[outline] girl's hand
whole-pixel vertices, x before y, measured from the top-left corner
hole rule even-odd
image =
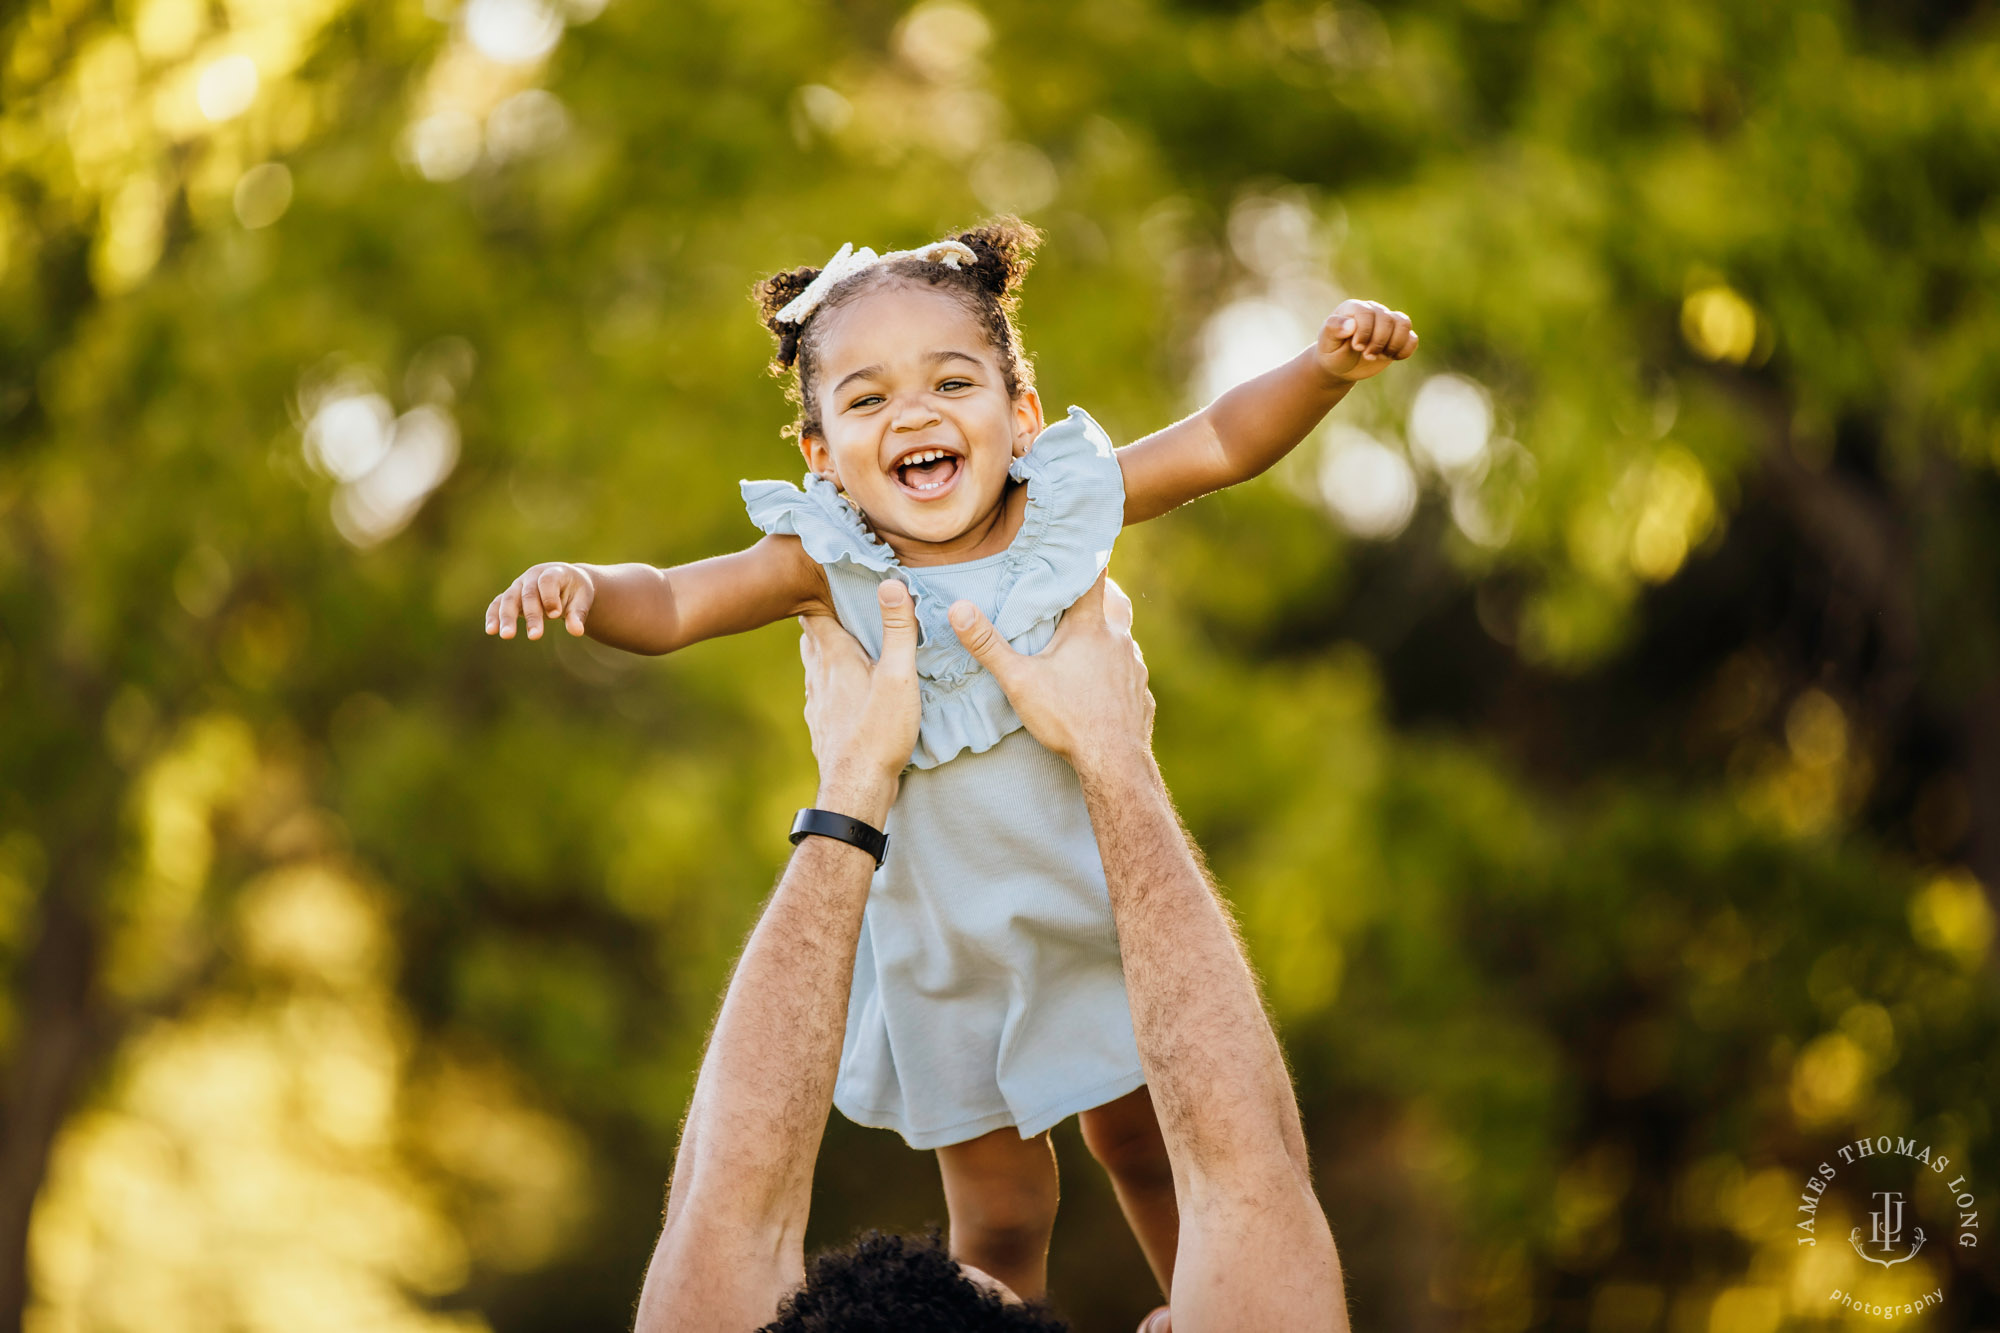
[[[562,619],[572,636],[582,636],[596,589],[591,577],[581,566],[555,561],[531,567],[490,603],[486,613],[485,633],[507,639],[515,636],[517,620],[526,619],[528,639],[541,638],[545,620]]]
[[[1418,339],[1405,312],[1390,310],[1377,302],[1359,299],[1342,302],[1328,318],[1320,331],[1315,351],[1322,371],[1331,379],[1352,383],[1377,375],[1393,361],[1406,359],[1416,350]]]

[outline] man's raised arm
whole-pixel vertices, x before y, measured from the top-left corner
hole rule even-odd
[[[864,850],[822,837],[808,837],[798,847],[738,961],[708,1043],[677,1152],[664,1225],[642,1289],[635,1325],[637,1332],[752,1330],[773,1320],[780,1300],[804,1281],[803,1246],[813,1167],[831,1104],[857,943],[875,861]],[[816,805],[881,828],[896,794],[897,778],[915,744],[919,709],[914,659],[917,631],[908,589],[893,579],[882,584],[885,648],[872,672],[859,645],[835,625],[810,621],[801,648],[807,660],[807,714],[821,778]]]
[[[1131,605],[1122,592],[1101,584],[1068,612],[1049,648],[1030,658],[1014,653],[969,602],[952,607],[952,623],[969,650],[999,679],[1031,734],[1070,761],[1079,774],[1104,862],[1140,1055],[1171,1160],[1181,1215],[1181,1236],[1170,1300],[1174,1333],[1347,1330],[1344,1294],[1332,1235],[1311,1185],[1296,1102],[1286,1067],[1231,921],[1192,852],[1150,752],[1153,704],[1142,659],[1130,635]]]

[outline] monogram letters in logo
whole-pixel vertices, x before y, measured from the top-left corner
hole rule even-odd
[[[1862,1244],[1860,1227],[1853,1228],[1850,1234],[1850,1244],[1864,1260],[1889,1268],[1913,1258],[1922,1248],[1925,1238],[1921,1227],[1912,1229],[1913,1241],[1906,1253],[1894,1254],[1902,1239],[1903,1229],[1904,1195],[1895,1191],[1878,1191],[1873,1196],[1879,1205],[1870,1212],[1871,1226],[1867,1247]]]
[[[1852,1226],[1847,1239],[1856,1256],[1867,1263],[1890,1271],[1914,1259],[1926,1244],[1925,1230],[1912,1222],[1918,1217],[1930,1216],[1934,1230],[1956,1223],[1944,1236],[1961,1250],[1978,1249],[1981,1227],[1977,1200],[1967,1176],[1953,1170],[1951,1158],[1919,1139],[1880,1135],[1854,1140],[1839,1147],[1806,1177],[1798,1200],[1795,1238],[1801,1247],[1815,1246],[1824,1206],[1838,1207],[1830,1197],[1837,1193],[1859,1202],[1855,1194],[1878,1183],[1887,1186],[1869,1192],[1868,1227]],[[1867,1277],[1868,1269],[1853,1270],[1853,1286],[1830,1291],[1829,1301],[1871,1319],[1892,1320],[1929,1311],[1944,1302],[1944,1285],[1928,1286],[1942,1275],[1936,1257],[1899,1274]],[[1867,1185],[1852,1180],[1843,1190],[1834,1188],[1843,1166],[1855,1166],[1874,1177]],[[1894,1179],[1897,1175],[1911,1181],[1915,1189]],[[1901,1290],[1924,1283],[1926,1290]]]

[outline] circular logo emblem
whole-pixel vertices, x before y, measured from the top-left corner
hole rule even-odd
[[[1899,1136],[1881,1135],[1844,1144],[1807,1176],[1798,1201],[1794,1236],[1801,1247],[1837,1246],[1846,1251],[1841,1284],[1830,1291],[1828,1301],[1873,1319],[1891,1320],[1928,1311],[1943,1302],[1940,1253],[1946,1246],[1971,1251],[1980,1243],[1977,1197],[1968,1178],[1928,1144]]]

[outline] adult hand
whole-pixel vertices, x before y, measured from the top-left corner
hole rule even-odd
[[[878,587],[878,599],[885,627],[881,657],[872,665],[860,644],[829,613],[802,616],[800,648],[806,683],[805,715],[820,773],[819,807],[850,815],[880,829],[895,798],[898,777],[909,761],[917,739],[920,707],[915,660],[918,633],[911,594],[902,582],[889,578]]]
[[[1131,633],[1133,610],[1130,598],[1105,575],[1067,611],[1048,647],[1029,657],[1014,651],[973,603],[960,600],[948,612],[954,631],[973,656],[998,679],[1030,733],[1045,746],[1066,759],[1081,772],[1112,759],[1149,753],[1154,707],[1143,657]]]

